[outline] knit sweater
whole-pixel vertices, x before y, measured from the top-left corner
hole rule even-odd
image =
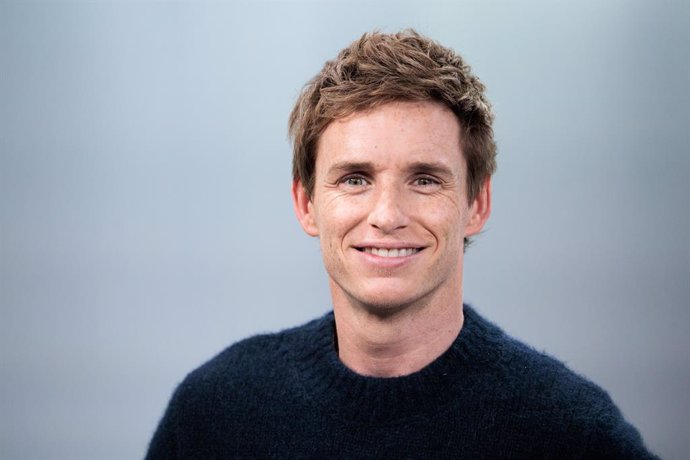
[[[407,376],[388,378],[363,377],[341,364],[334,341],[335,325],[332,312],[303,326],[278,333],[251,337],[230,347],[193,372],[178,386],[151,442],[146,459],[307,458],[458,458],[462,459],[543,458],[656,458],[646,450],[636,429],[626,422],[605,391],[566,368],[563,364],[511,338],[468,306],[464,306],[465,321],[461,332],[448,350],[422,370]]]

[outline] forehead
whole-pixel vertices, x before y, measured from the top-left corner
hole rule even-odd
[[[428,101],[418,102],[400,102],[389,103],[364,111],[358,112],[332,122],[327,126],[320,137],[317,147],[317,170],[331,163],[345,160],[349,161],[378,163],[382,165],[391,165],[409,161],[423,161],[446,162],[451,169],[462,169],[464,162],[461,146],[461,134],[460,123],[451,110],[441,103]]]

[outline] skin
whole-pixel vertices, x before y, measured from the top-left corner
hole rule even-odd
[[[490,179],[484,183],[478,196],[469,204],[466,192],[466,164],[461,150],[460,125],[454,113],[437,102],[394,102],[332,122],[323,132],[318,143],[314,190],[310,197],[298,179],[292,187],[295,212],[306,233],[319,239],[332,295],[340,360],[352,370],[363,375],[390,377],[410,374],[423,368],[447,350],[460,332],[463,322],[462,307],[463,239],[479,232],[490,215],[491,191]]]

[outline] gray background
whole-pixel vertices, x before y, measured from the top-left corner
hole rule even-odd
[[[329,310],[329,297],[316,241],[303,235],[292,213],[286,119],[301,85],[345,45],[373,27],[392,32],[410,25],[461,52],[486,84],[497,114],[496,134],[500,150],[493,217],[466,260],[466,300],[514,335],[554,355],[607,389],[652,449],[668,459],[690,456],[689,238],[690,12],[687,1],[559,1],[422,3],[284,2],[2,2],[0,13],[0,459],[140,459],[174,387],[187,372],[239,338],[300,323]]]

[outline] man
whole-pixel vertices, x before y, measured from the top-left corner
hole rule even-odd
[[[603,390],[568,370],[564,365],[512,339],[472,309],[462,299],[463,254],[469,238],[481,231],[491,211],[491,176],[496,167],[491,110],[482,85],[458,54],[409,30],[398,34],[369,33],[345,49],[306,85],[289,119],[294,148],[292,195],[296,214],[306,233],[319,238],[332,296],[333,312],[302,327],[249,339],[234,345],[189,375],[176,391],[152,441],[147,458],[364,458],[652,458],[634,428],[628,424]]]

